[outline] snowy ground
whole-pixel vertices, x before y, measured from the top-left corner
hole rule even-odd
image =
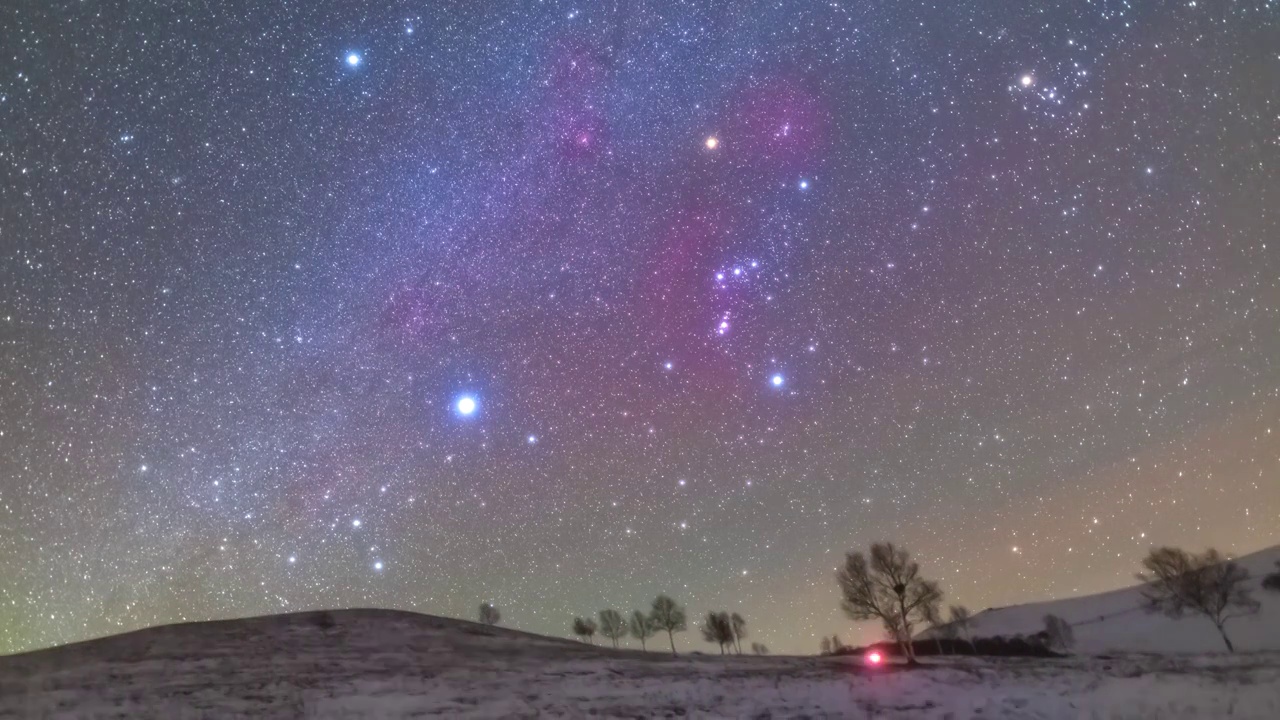
[[[324,627],[316,613],[155,628],[120,636],[0,659],[0,718],[344,718],[454,717],[943,718],[1280,718],[1280,653],[1167,657],[1128,655],[1108,659],[1016,660],[989,661],[947,658],[919,670],[863,668],[855,658],[682,656],[610,650],[460,621],[389,611],[338,611],[333,627]]]

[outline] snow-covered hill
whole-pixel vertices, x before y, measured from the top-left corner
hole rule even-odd
[[[1212,624],[1201,616],[1189,615],[1179,620],[1148,614],[1140,608],[1140,586],[1093,595],[990,609],[975,615],[971,630],[974,636],[1032,634],[1042,629],[1045,614],[1054,614],[1072,623],[1075,642],[1074,653],[1129,652],[1180,653],[1225,652],[1225,645]],[[1268,592],[1259,587],[1264,576],[1277,570],[1276,562],[1280,560],[1280,545],[1236,559],[1237,563],[1248,570],[1252,577],[1248,583],[1263,606],[1257,615],[1228,621],[1227,631],[1238,651],[1280,651],[1280,593]]]
[[[676,657],[660,652],[617,651],[466,622],[393,611],[352,610],[168,626],[0,659],[0,718],[392,718],[415,717],[527,718],[831,718],[868,717],[922,720],[949,718],[1275,718],[1280,716],[1280,653],[1167,658],[1150,657],[986,660],[954,657],[934,658],[923,669],[865,668],[858,657]],[[693,632],[679,639],[688,648]]]

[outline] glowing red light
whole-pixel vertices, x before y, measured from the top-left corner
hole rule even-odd
[[[883,657],[881,653],[877,651],[872,651],[867,654],[866,657],[868,664],[873,665],[880,665],[883,661]]]

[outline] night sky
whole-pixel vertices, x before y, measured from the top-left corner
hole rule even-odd
[[[567,636],[572,615],[643,607],[666,591],[699,616],[709,609],[739,610],[773,651],[816,651],[820,634],[873,638],[840,613],[833,571],[845,550],[889,538],[911,549],[954,601],[978,608],[1123,586],[1156,542],[1243,553],[1280,542],[1280,6],[1275,2],[798,2],[18,2],[0,12],[0,652],[26,650],[155,624],[328,607],[389,607],[470,618],[489,599],[512,627]],[[690,631],[677,644],[713,651]]]

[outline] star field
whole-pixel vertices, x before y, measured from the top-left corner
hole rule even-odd
[[[18,3],[0,25],[0,653],[19,651],[162,623],[334,607],[389,607],[470,618],[488,600],[512,627],[564,636],[574,615],[639,608],[666,591],[690,610],[736,609],[774,652],[814,652],[818,636],[875,637],[841,616],[832,571],[845,550],[888,538],[911,549],[952,600],[976,609],[1126,585],[1148,546],[1167,543],[1242,553],[1280,542],[1280,12],[1277,2],[831,3],[349,3]]]

